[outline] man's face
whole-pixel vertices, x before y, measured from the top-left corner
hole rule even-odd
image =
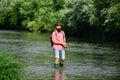
[[[62,27],[60,26],[56,26],[57,31],[60,32]]]

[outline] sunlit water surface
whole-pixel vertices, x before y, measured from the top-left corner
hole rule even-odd
[[[67,38],[68,43],[69,47],[66,50],[66,55],[65,66],[62,68],[56,68],[58,69],[53,68],[53,65],[54,61],[52,48],[51,48],[49,40],[49,34],[35,33],[23,32],[15,31],[11,31],[1,30],[0,33],[0,51],[3,52],[10,54],[13,54],[17,59],[21,61],[26,65],[25,70],[27,74],[27,80],[120,80],[120,55],[119,44],[115,49],[114,45],[112,48],[112,43],[110,46],[102,44],[84,43],[77,39],[73,38]]]

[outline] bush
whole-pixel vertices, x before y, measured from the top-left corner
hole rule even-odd
[[[14,59],[13,56],[4,54],[1,55],[0,53],[0,80],[25,80],[25,78],[24,73],[25,75],[23,68],[23,64],[20,62]]]

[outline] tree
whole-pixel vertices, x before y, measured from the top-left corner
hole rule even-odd
[[[81,34],[82,31],[86,28],[90,25],[89,23],[89,19],[93,14],[94,10],[93,1],[91,0],[84,1],[80,0],[77,1],[77,0],[73,3],[68,4],[67,8],[68,7],[71,7],[67,9],[69,9],[67,13],[66,11],[64,18],[63,16],[63,20],[64,24],[67,24],[64,26],[68,26],[68,30],[71,30],[72,34]]]
[[[64,0],[53,0],[53,9],[56,11],[58,11],[64,8],[65,7],[65,3]]]
[[[109,35],[114,37],[114,39],[119,40],[118,35],[120,32],[120,1],[118,0],[105,0],[107,1],[101,0],[74,0],[76,1],[69,0],[67,6],[66,12],[64,16],[63,17],[63,23],[68,27],[64,28],[68,30],[66,31],[72,34],[81,34],[80,36],[82,37],[81,35],[83,35],[83,37],[96,37],[96,39],[103,41],[104,41],[108,38],[110,39]],[[88,34],[90,34],[86,36],[86,33]]]
[[[60,11],[64,6],[64,1],[62,0],[56,2],[51,0],[52,1],[47,0],[41,1],[43,0],[29,0],[31,1],[27,0],[2,0],[0,3],[1,4],[3,3],[7,5],[1,5],[2,9],[1,7],[0,13],[1,11],[0,16],[0,24],[2,27],[3,28],[12,29],[10,28],[15,29],[20,29],[27,30],[25,29],[32,31],[49,31],[53,29],[52,27],[54,23],[61,20],[62,14],[61,15]],[[6,27],[3,27],[4,26]]]

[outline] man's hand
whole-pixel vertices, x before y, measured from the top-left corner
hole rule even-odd
[[[68,47],[66,43],[67,42],[63,42],[62,44],[66,49]]]

